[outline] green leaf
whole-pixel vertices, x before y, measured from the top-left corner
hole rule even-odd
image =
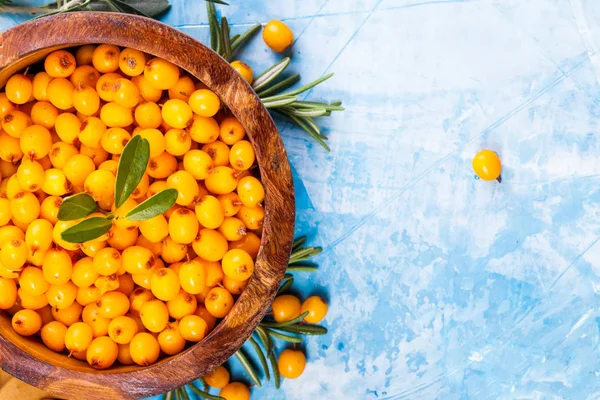
[[[264,106],[268,109],[272,109],[279,108],[292,104],[298,100],[295,96],[286,96],[284,97],[279,97],[281,98],[271,100],[265,99],[262,100]]]
[[[62,239],[70,243],[81,243],[96,239],[108,232],[112,226],[112,221],[106,218],[100,217],[92,217],[81,222],[65,230],[61,235]]]
[[[257,24],[249,28],[249,29],[234,40],[232,40],[231,45],[231,50],[232,54],[241,46],[247,41],[262,28],[262,24]]]
[[[265,356],[261,348],[254,338],[252,336],[248,339],[252,346],[253,346],[258,357],[265,374],[266,379],[269,380],[271,379],[269,370]]]
[[[221,31],[223,47],[224,58],[228,61],[230,61],[232,53],[231,50],[229,24],[228,26],[227,18],[223,17],[221,19]]]
[[[301,343],[303,342],[302,338],[301,338],[294,336],[284,334],[268,329],[268,334],[273,337],[290,343]]]
[[[166,12],[171,6],[168,0],[111,0],[112,4],[106,4],[106,2],[99,1],[95,1],[89,4],[89,9],[95,11],[113,11],[111,6],[123,9],[124,12],[128,13],[153,17],[157,17]]]
[[[193,392],[202,398],[208,400],[227,400],[224,398],[219,396],[213,395],[210,394],[196,387],[194,384],[191,383],[187,385]]]
[[[276,95],[280,93],[284,90],[290,87],[296,83],[300,80],[301,76],[300,74],[295,74],[283,80],[272,86],[257,93],[261,99],[268,96],[273,94]]]
[[[301,322],[309,313],[308,310],[297,317],[291,320],[283,322],[278,323],[272,322],[260,322],[263,327],[275,328],[279,328],[296,324]]]
[[[290,272],[315,272],[319,271],[317,266],[307,265],[294,265],[292,266],[288,266],[287,271]]]
[[[323,327],[314,325],[292,325],[283,327],[275,328],[282,331],[299,334],[310,335],[323,335],[328,333],[327,329]]]
[[[276,390],[277,389],[281,388],[280,387],[281,378],[279,372],[277,361],[276,361],[274,352],[269,352],[268,357],[269,361],[273,370]]]
[[[97,205],[92,196],[86,193],[80,193],[75,195],[67,197],[62,201],[58,214],[58,219],[62,221],[68,221],[80,219],[85,217],[97,210]]]
[[[256,386],[261,387],[261,382],[254,368],[250,362],[248,358],[242,349],[239,349],[235,354],[238,359],[246,371],[253,382]]]
[[[254,81],[252,85],[254,90],[258,92],[275,79],[289,66],[291,60],[288,56],[279,62],[275,64],[257,77]]]
[[[270,354],[273,350],[273,344],[270,338],[265,329],[259,326],[255,329],[262,343],[266,350],[267,354]]]
[[[141,221],[150,219],[165,212],[174,205],[178,197],[178,193],[176,189],[166,189],[154,195],[137,206],[126,215],[126,219],[133,221]]]
[[[120,158],[117,173],[115,187],[115,208],[120,208],[133,192],[141,180],[147,168],[150,153],[149,148],[149,142],[137,134],[128,142],[124,148]]]

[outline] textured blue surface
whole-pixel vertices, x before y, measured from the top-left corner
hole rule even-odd
[[[483,0],[479,1],[357,0],[252,1],[231,0],[232,6],[224,9],[235,30],[274,18],[286,20],[298,37],[293,50],[293,69],[302,72],[305,81],[333,70],[337,76],[311,93],[310,98],[343,99],[348,111],[323,121],[333,151],[328,154],[296,128],[279,125],[296,175],[298,198],[298,234],[308,233],[312,244],[324,246],[319,274],[300,278],[302,293],[326,293],[330,300],[329,335],[306,342],[310,362],[302,379],[285,381],[280,392],[270,386],[253,391],[253,399],[327,399],[588,399],[600,397],[599,361],[600,223],[600,139],[598,135],[600,108],[600,3],[596,0]],[[173,9],[163,20],[204,41],[208,35],[203,1],[174,0]],[[484,147],[499,152],[504,164],[502,185],[475,180],[470,164],[474,154]],[[278,58],[258,38],[240,56],[259,72]],[[0,29],[13,25],[19,19],[0,16]]]

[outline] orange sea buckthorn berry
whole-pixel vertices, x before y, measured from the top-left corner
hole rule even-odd
[[[111,202],[114,195],[115,176],[110,171],[104,170],[95,170],[85,179],[84,184],[85,191],[93,197],[95,201],[102,203],[105,202]]]
[[[124,129],[120,128],[108,128],[102,136],[101,141],[101,145],[104,150],[111,154],[121,154],[127,142],[131,139],[131,135]]]
[[[167,152],[163,152],[158,156],[154,158],[150,159],[148,167],[147,172],[149,176],[155,179],[166,179],[177,170],[177,159],[172,155]]]
[[[159,242],[165,239],[168,235],[168,224],[166,218],[162,214],[147,220],[142,221],[139,226],[140,231],[149,241],[154,242]]]
[[[133,246],[124,250],[122,254],[123,262],[126,271],[131,274],[142,273],[147,273],[151,271],[156,264],[156,259],[153,253],[147,248],[140,246]]]
[[[105,248],[100,250],[97,254],[93,259],[93,263],[94,269],[99,275],[107,276],[115,274],[120,269],[123,262],[121,255],[118,250],[111,248]]]
[[[201,198],[199,202],[196,204],[195,209],[196,217],[202,226],[209,229],[216,229],[222,224],[225,218],[225,215],[223,207],[220,201],[213,196],[208,195]]]
[[[146,248],[152,252],[155,256],[160,256],[162,249],[163,245],[162,242],[151,242],[146,238],[142,235],[140,235],[136,241],[135,245],[140,246]]]
[[[62,233],[67,229],[75,225],[78,221],[58,221],[54,226],[52,237],[54,242],[59,246],[64,249],[70,250],[71,251],[75,251],[79,249],[79,244],[70,243],[62,239]]]
[[[163,90],[156,87],[143,75],[138,76],[134,76],[131,80],[138,88],[143,99],[147,102],[152,102],[156,103],[160,100],[163,94]]]
[[[232,295],[225,288],[215,287],[210,290],[206,296],[205,301],[205,306],[208,312],[212,315],[217,318],[224,318],[229,312],[234,305],[234,301]]]
[[[68,159],[75,155],[79,154],[78,149],[74,145],[63,142],[58,142],[53,144],[51,148],[48,156],[50,160],[53,167],[57,168],[62,170]]]
[[[118,347],[118,352],[117,359],[121,364],[126,365],[131,365],[135,363],[131,357],[130,351],[130,347],[129,343],[127,344],[119,344]]]
[[[192,244],[195,253],[202,258],[208,261],[220,261],[228,250],[228,246],[226,238],[222,234],[217,231],[209,229],[201,229],[197,237]]]
[[[246,287],[248,283],[249,280],[237,281],[239,280],[232,279],[226,276],[225,276],[222,283],[224,288],[228,290],[231,294],[236,295],[237,295],[241,294]]]
[[[53,143],[51,135],[47,128],[37,125],[32,125],[24,130],[20,138],[20,148],[24,155],[35,160],[43,158],[49,153]]]
[[[96,168],[94,162],[86,155],[77,154],[70,157],[66,162],[63,167],[63,172],[65,176],[74,186],[79,187],[83,187],[86,177],[93,172]]]
[[[41,188],[44,192],[50,195],[57,196],[61,196],[66,194],[70,192],[72,188],[71,184],[66,178],[63,171],[57,168],[52,168],[45,171],[44,181]]]
[[[23,224],[28,224],[38,218],[40,209],[39,201],[34,194],[26,192],[22,192],[15,195],[14,198],[10,200],[10,205],[13,221],[17,221]]]
[[[284,349],[280,355],[278,361],[278,369],[280,374],[284,377],[290,379],[294,379],[300,377],[304,371],[306,364],[306,357],[300,350]]]
[[[131,195],[130,198],[136,200],[145,199],[149,186],[149,176],[146,172],[142,176],[142,178],[138,184],[138,185],[134,190]]]
[[[122,78],[118,79],[114,82],[113,90],[115,91],[115,97],[114,101],[121,106],[128,108],[132,108],[137,106],[141,99],[139,92],[139,90],[134,83],[127,79]]]
[[[138,50],[130,48],[125,48],[120,54],[119,63],[119,67],[122,72],[126,75],[131,77],[141,75],[144,71],[145,64],[146,60],[144,53]]]
[[[188,315],[193,315],[197,307],[197,300],[195,296],[184,291],[185,290],[180,290],[177,296],[167,302],[167,306],[169,313],[170,317],[179,320]]]
[[[124,294],[129,297],[133,292],[135,288],[135,284],[130,274],[125,273],[123,274],[118,276],[119,284],[119,286],[117,290],[118,291]]]
[[[151,289],[154,296],[163,301],[167,301],[171,300],[177,296],[181,288],[179,277],[175,272],[167,268],[159,268],[153,272],[151,279]]]
[[[201,263],[195,260],[191,260],[186,262],[185,262],[180,266],[178,275],[181,286],[185,292],[192,294],[198,294],[205,290],[206,282],[206,269]]]
[[[238,382],[230,382],[219,392],[219,396],[224,398],[226,400],[250,400],[250,391],[247,386],[242,383]]]
[[[177,243],[182,244],[191,244],[198,234],[199,228],[199,223],[193,211],[186,208],[181,208],[173,213],[169,219],[168,225],[170,237]]]
[[[276,297],[271,306],[274,318],[276,322],[286,322],[293,319],[297,317],[301,314],[301,304],[300,300],[296,297],[292,295],[282,295],[277,297]]]
[[[73,266],[71,280],[79,287],[88,287],[94,284],[94,283],[99,276],[99,274],[95,271],[92,257],[84,257],[76,262]]]
[[[186,128],[191,137],[193,141],[204,144],[214,142],[219,136],[219,126],[217,122],[214,118],[210,117],[204,117],[194,114],[190,125]],[[164,113],[163,116],[164,119]]]
[[[44,63],[44,67],[47,74],[53,78],[67,78],[75,71],[76,67],[76,60],[74,56],[70,53],[64,50],[57,50],[48,55],[45,59]]]
[[[210,172],[213,167],[213,161],[209,154],[201,150],[191,150],[184,155],[183,163],[185,171],[189,172],[196,180],[204,180],[209,176]]]
[[[240,199],[236,192],[229,193],[217,196],[217,200],[218,199],[224,211],[224,215],[228,217],[233,216],[237,214],[241,208],[243,204]]]
[[[188,315],[179,320],[179,331],[183,338],[191,342],[197,342],[201,341],[205,337],[208,332],[208,328],[207,324],[201,317],[194,315]]]
[[[252,68],[248,65],[241,61],[237,60],[232,62],[231,61],[231,66],[251,85],[254,79],[254,74]]]
[[[108,159],[109,155],[105,150],[100,147],[95,148],[89,147],[81,143],[80,150],[80,154],[86,155],[91,158],[95,165],[99,166],[100,164]]]
[[[215,327],[217,320],[217,318],[210,314],[202,304],[199,304],[194,314],[202,318],[207,324],[207,328],[208,332],[213,331],[211,330]],[[206,293],[210,290],[208,287]],[[197,297],[200,295],[196,295]]]
[[[473,169],[477,176],[483,180],[490,181],[497,180],[501,183],[501,173],[502,167],[501,162],[498,156],[494,151],[490,150],[483,150],[476,154],[474,158],[472,163]]]
[[[250,207],[243,205],[237,215],[237,216],[244,224],[248,229],[255,230],[259,229],[262,227],[265,214],[264,208],[261,206]]]
[[[41,269],[34,267],[25,267],[21,272],[19,279],[19,284],[22,289],[29,294],[33,296],[38,296],[45,293],[48,290],[49,286],[48,282],[45,279]]]
[[[78,302],[73,302],[71,305],[65,308],[61,309],[54,307],[51,308],[51,312],[53,319],[60,322],[69,327],[79,321],[82,315],[83,308]]]
[[[191,107],[184,101],[179,99],[171,99],[166,101],[162,108],[162,119],[169,125],[174,128],[178,129],[182,129],[187,127],[191,124],[192,120],[193,114]]]
[[[214,168],[210,171],[209,175],[205,180],[205,185],[207,190],[215,194],[226,194],[232,192],[238,187],[238,193],[240,196],[241,201],[245,203],[239,190],[238,180],[236,171],[231,168],[224,166],[219,166]],[[249,195],[243,194],[247,197]],[[252,188],[256,187],[255,184]]]
[[[116,73],[109,73],[101,76],[98,80],[96,84],[96,90],[100,98],[104,101],[109,102],[113,102],[115,99],[115,92],[114,87],[117,80],[122,78],[122,76]]]
[[[165,146],[165,150],[170,154],[177,156],[183,156],[187,154],[191,148],[192,142],[191,137],[185,130],[179,129],[169,129],[164,136]]]
[[[255,159],[255,153],[252,144],[248,141],[242,140],[232,145],[229,155],[229,160],[234,169],[242,171],[248,170],[254,163]]]
[[[1,199],[0,197],[0,226],[4,226],[6,225],[11,221],[12,215],[10,207],[10,201],[6,198],[2,197]]]
[[[103,317],[99,314],[97,304],[90,304],[85,306],[81,315],[82,321],[87,324],[92,328],[93,333],[93,337],[99,337],[108,335],[108,326],[110,322],[110,319]]]
[[[179,331],[179,325],[176,321],[168,324],[166,328],[159,334],[157,339],[161,349],[165,354],[170,355],[174,355],[180,353],[185,347],[186,341],[183,337]]]
[[[182,76],[173,87],[168,90],[170,100],[171,99],[178,99],[187,102],[191,95],[195,90],[195,85],[192,79],[188,76]]]
[[[96,304],[98,308],[98,312],[100,316],[111,319],[115,318],[119,316],[125,315],[129,309],[129,298],[121,292],[112,291],[104,294],[98,301]]]
[[[89,86],[76,86],[73,93],[73,105],[78,112],[85,115],[94,115],[99,110],[100,106],[100,99],[96,90]]]
[[[89,87],[95,89],[98,81],[101,75],[95,68],[89,65],[82,65],[77,67],[73,73],[70,77],[70,81],[74,86],[75,88],[88,86]]]
[[[205,117],[213,117],[219,110],[221,105],[220,100],[217,95],[213,92],[207,89],[201,89],[193,92],[190,96],[188,102],[194,113],[200,116]]]
[[[136,107],[135,112],[135,120],[139,126],[143,129],[148,129],[152,128],[155,129],[160,127],[162,122],[161,110],[159,106],[154,102],[144,102]]]
[[[118,161],[113,160],[111,159],[112,160],[107,160],[98,166],[98,169],[104,169],[109,171],[114,175],[116,176],[118,168]]]
[[[42,185],[44,181],[45,172],[42,166],[38,162],[26,159],[20,163],[17,173],[17,178],[19,182],[19,186],[23,189],[27,191],[33,192],[39,189]]]
[[[30,223],[26,231],[25,240],[30,253],[41,252],[46,252],[50,247],[52,243],[52,237],[53,225],[48,221],[44,219],[36,219]]]
[[[11,308],[17,300],[17,288],[15,280],[2,277],[0,277],[0,310],[7,310]]]
[[[154,363],[159,357],[161,348],[156,338],[152,335],[148,333],[143,332],[137,334],[130,343],[130,352],[132,360],[137,364],[141,366],[148,366]]]
[[[85,45],[78,48],[75,55],[77,65],[91,65],[94,51],[97,45]]]
[[[10,110],[2,119],[2,129],[9,135],[14,138],[20,138],[25,129],[31,125],[32,121],[29,115],[19,110]]]
[[[175,189],[178,191],[178,197],[175,203],[185,206],[192,204],[196,199],[199,193],[199,189],[197,181],[190,172],[184,170],[182,171],[178,171],[171,175],[167,179],[167,187]]]
[[[103,44],[95,48],[92,57],[92,62],[95,69],[102,73],[113,73],[119,69],[119,65],[120,51],[118,47],[113,45]]]
[[[246,176],[248,177],[241,178],[237,186],[237,192],[243,204],[249,207],[255,207],[264,200],[265,193],[264,188],[261,182],[256,178],[252,176]]]
[[[164,261],[168,263],[174,263],[178,262],[182,260],[186,257],[187,253],[188,246],[185,244],[176,243],[171,237],[167,237],[162,243],[163,247],[162,246],[161,256]]]
[[[8,178],[17,173],[18,165],[13,164],[9,162],[3,161],[5,160],[0,160],[0,174],[3,179]]]
[[[2,246],[0,253],[0,265],[11,271],[19,271],[23,266],[27,260],[27,247],[24,241],[20,239],[15,239],[5,242]]]
[[[241,249],[232,249],[227,252],[221,261],[224,274],[230,278],[239,281],[244,281],[250,278],[254,271],[254,263],[251,256],[245,251]]]
[[[42,320],[39,314],[34,311],[30,310],[20,310],[13,316],[12,321],[12,327],[19,335],[24,336],[31,336],[37,333],[41,329],[42,325]]]
[[[224,366],[218,366],[215,370],[208,374],[203,377],[205,381],[208,385],[212,387],[221,389],[225,387],[229,383],[230,379],[230,374]]]
[[[211,288],[221,283],[223,279],[224,275],[223,270],[221,266],[221,263],[217,262],[207,261],[202,259],[198,257],[195,260],[201,263],[204,267],[206,271],[206,285]]]
[[[38,310],[47,306],[48,304],[48,299],[46,293],[38,296],[32,296],[28,294],[20,288],[19,288],[17,292],[18,298],[21,306],[25,309]]]
[[[50,285],[46,293],[48,300],[48,304],[53,307],[60,309],[64,309],[70,307],[75,301],[77,294],[78,288],[70,281],[65,284],[61,285]]]
[[[48,99],[47,92],[47,88],[49,83],[53,78],[45,72],[39,72],[34,76],[32,84],[33,86],[33,96],[36,100],[41,101],[47,101]],[[0,99],[0,117],[4,116],[3,115],[2,110],[2,102]]]
[[[283,52],[293,44],[294,40],[294,35],[288,26],[283,22],[276,20],[271,20],[264,27],[262,35],[264,41],[271,49],[277,52]]]
[[[158,333],[165,329],[169,321],[169,315],[167,306],[161,300],[152,300],[143,304],[140,310],[140,317],[146,329],[152,332]]]
[[[302,304],[301,309],[301,314],[307,312],[309,313],[304,319],[305,322],[312,324],[316,324],[322,321],[325,317],[327,313],[328,309],[328,305],[323,299],[318,296],[311,296],[305,300]]]
[[[230,151],[229,146],[219,140],[214,141],[214,142],[206,144],[202,147],[202,151],[206,152],[210,157],[215,167],[220,167],[224,166],[229,165],[229,153]]]
[[[90,366],[96,369],[106,369],[113,365],[117,358],[118,354],[118,346],[110,337],[98,337],[91,342],[86,352],[86,358]]]
[[[94,285],[90,286],[91,287],[78,288],[77,292],[76,301],[77,302],[73,304],[79,304],[82,306],[86,306],[90,304],[94,303],[98,301],[102,294],[100,289]]]
[[[246,235],[246,227],[244,223],[240,219],[233,217],[226,217],[221,225],[218,230],[228,241],[233,241],[238,240]]]
[[[45,101],[40,101],[35,103],[32,109],[31,113],[31,117],[32,123],[36,125],[40,125],[47,129],[54,128],[56,120],[59,115],[59,110],[49,102]]]
[[[111,102],[102,106],[100,113],[100,118],[105,125],[109,127],[116,128],[124,128],[130,125],[134,122],[133,116],[133,112],[131,108],[127,108],[120,105],[115,102]]]
[[[219,136],[224,143],[231,146],[244,138],[245,134],[245,130],[241,124],[236,118],[231,116],[232,117],[227,117],[221,121],[220,126],[220,132]]]
[[[41,331],[41,337],[43,342],[47,347],[56,352],[60,352],[64,351],[65,347],[65,338],[68,327],[63,324],[57,321],[52,321],[45,325],[44,325]]]
[[[156,88],[163,90],[167,90],[173,88],[178,82],[180,74],[177,66],[161,58],[154,58],[149,61],[146,64],[144,72],[144,77]]]
[[[141,309],[144,304],[150,301],[156,300],[156,299],[150,290],[139,287],[133,291],[129,297],[130,301],[130,311],[135,315],[139,315]]]
[[[54,78],[48,85],[47,90],[48,100],[56,107],[61,110],[67,110],[73,107],[73,97],[74,87],[72,83],[68,80],[64,78]]]
[[[149,142],[150,152],[150,158],[156,157],[162,154],[165,150],[165,139],[162,133],[158,129],[151,128],[147,129],[143,129],[138,135],[145,139]]]
[[[134,319],[126,316],[121,316],[112,320],[109,325],[109,337],[115,342],[119,344],[125,344],[130,343],[133,338],[138,332],[138,328],[137,324]]]
[[[96,148],[100,147],[100,143],[102,136],[107,129],[106,125],[97,117],[89,117],[80,125],[80,129],[78,135],[79,140],[82,144],[91,148]]]
[[[57,223],[58,219],[57,217],[60,206],[62,203],[62,198],[57,196],[50,196],[43,200],[41,205],[40,212],[40,217],[49,221],[50,223],[55,224]]]
[[[31,80],[28,76],[24,75],[12,75],[8,80],[5,87],[5,93],[7,97],[12,103],[21,105],[27,103],[32,99],[33,89],[33,85]]]

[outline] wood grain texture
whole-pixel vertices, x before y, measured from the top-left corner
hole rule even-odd
[[[96,371],[83,362],[53,352],[38,341],[20,337],[11,329],[10,320],[6,314],[0,316],[0,367],[21,380],[62,397],[77,399],[132,399],[163,393],[192,381],[225,361],[242,345],[264,316],[279,286],[287,265],[293,239],[295,212],[295,202],[291,171],[286,152],[274,122],[250,86],[218,55],[194,39],[164,24],[141,17],[111,13],[86,13],[62,14],[32,21],[4,32],[0,37],[0,87],[4,85],[8,77],[28,65],[42,59],[53,50],[93,43],[105,43],[134,48],[168,60],[183,68],[202,81],[224,101],[245,128],[255,148],[257,160],[266,192],[263,238],[254,276],[230,313],[207,338],[179,355],[165,359],[150,367],[116,367],[107,371]]]

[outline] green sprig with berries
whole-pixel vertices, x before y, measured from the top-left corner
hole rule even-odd
[[[114,213],[109,213],[102,217],[94,217],[88,218],[65,230],[61,235],[62,239],[70,243],[81,243],[96,239],[107,233],[112,227],[112,220],[116,218],[125,218],[132,221],[141,221],[153,218],[165,212],[175,204],[178,194],[177,189],[165,189],[144,201],[131,210],[123,217],[116,217]],[[142,179],[147,167],[150,156],[149,141],[139,136],[134,136],[125,146],[119,160],[114,191],[114,208],[117,209],[123,205],[134,191]],[[82,192],[64,199],[59,209],[58,219],[62,221],[71,221],[84,218],[98,210],[98,205],[92,196],[88,193]]]

